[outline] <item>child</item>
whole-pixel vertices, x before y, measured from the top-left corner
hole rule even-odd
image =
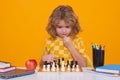
[[[50,38],[46,40],[43,52],[43,54],[40,64],[41,68],[45,61],[49,62],[53,62],[53,61],[58,59],[59,58],[64,58],[66,60],[71,60],[73,59],[74,61],[78,61],[78,64],[83,67],[90,66],[91,66],[91,63],[87,55],[86,54],[83,41],[82,38],[76,36],[81,30],[81,28],[79,24],[78,19],[72,8],[73,7],[62,5],[61,5],[57,7],[53,12],[49,18],[49,22],[46,28],[48,33],[52,36]]]

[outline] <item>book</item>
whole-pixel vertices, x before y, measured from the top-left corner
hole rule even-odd
[[[0,61],[0,68],[10,67],[12,65],[8,62],[6,62]]]
[[[0,73],[11,71],[16,69],[16,67],[14,66],[10,66],[12,67],[0,68]]]
[[[120,65],[118,64],[110,64],[108,65],[96,67],[96,71],[98,72],[111,73],[116,74],[120,74]]]

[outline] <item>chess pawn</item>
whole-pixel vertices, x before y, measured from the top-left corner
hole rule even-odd
[[[58,59],[58,64],[60,64],[60,59]]]
[[[50,69],[50,63],[48,63],[47,66],[47,70],[49,73]]]
[[[61,71],[65,71],[64,60],[64,58],[62,58],[62,62]]]
[[[70,71],[70,65],[67,66],[67,71]]]
[[[60,63],[60,59],[58,59],[58,63],[57,64],[60,70],[61,64]]]
[[[76,65],[76,72],[80,71],[79,70],[79,65]]]
[[[43,72],[47,71],[46,70],[46,65],[43,65]]]
[[[59,71],[59,65],[57,65],[57,69],[55,70]]]
[[[65,69],[64,62],[61,67],[61,71],[65,71]]]
[[[61,68],[61,71],[65,71],[65,67],[63,65]]]
[[[55,63],[53,61],[52,67],[52,71],[55,71]]]
[[[74,62],[72,60],[70,66],[72,68],[74,64]]]
[[[69,64],[70,66],[69,61],[70,60],[67,60],[67,64],[66,66],[67,68]]]
[[[72,71],[76,70],[75,69],[75,65],[72,65]]]

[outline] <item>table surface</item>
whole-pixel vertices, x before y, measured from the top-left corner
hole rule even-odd
[[[83,72],[38,72],[38,70],[36,70],[34,74],[24,76],[8,79],[9,80],[120,80],[120,76],[116,75],[101,73],[95,72],[90,70],[90,68],[83,68]],[[0,80],[4,80],[5,79],[0,79]]]

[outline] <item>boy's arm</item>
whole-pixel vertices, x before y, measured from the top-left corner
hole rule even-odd
[[[69,37],[65,37],[63,38],[64,40],[64,44],[67,49],[68,49],[72,56],[75,61],[78,61],[78,64],[83,67],[86,67],[87,65],[87,59],[84,57],[80,55],[80,54],[73,44],[70,38]]]
[[[69,50],[73,57],[75,61],[78,61],[78,64],[82,67],[86,67],[87,65],[87,59],[84,57],[80,55],[80,54],[74,46],[75,45],[70,45],[72,46],[69,46],[68,50]]]
[[[42,68],[44,63],[41,58],[39,65],[40,68]]]

